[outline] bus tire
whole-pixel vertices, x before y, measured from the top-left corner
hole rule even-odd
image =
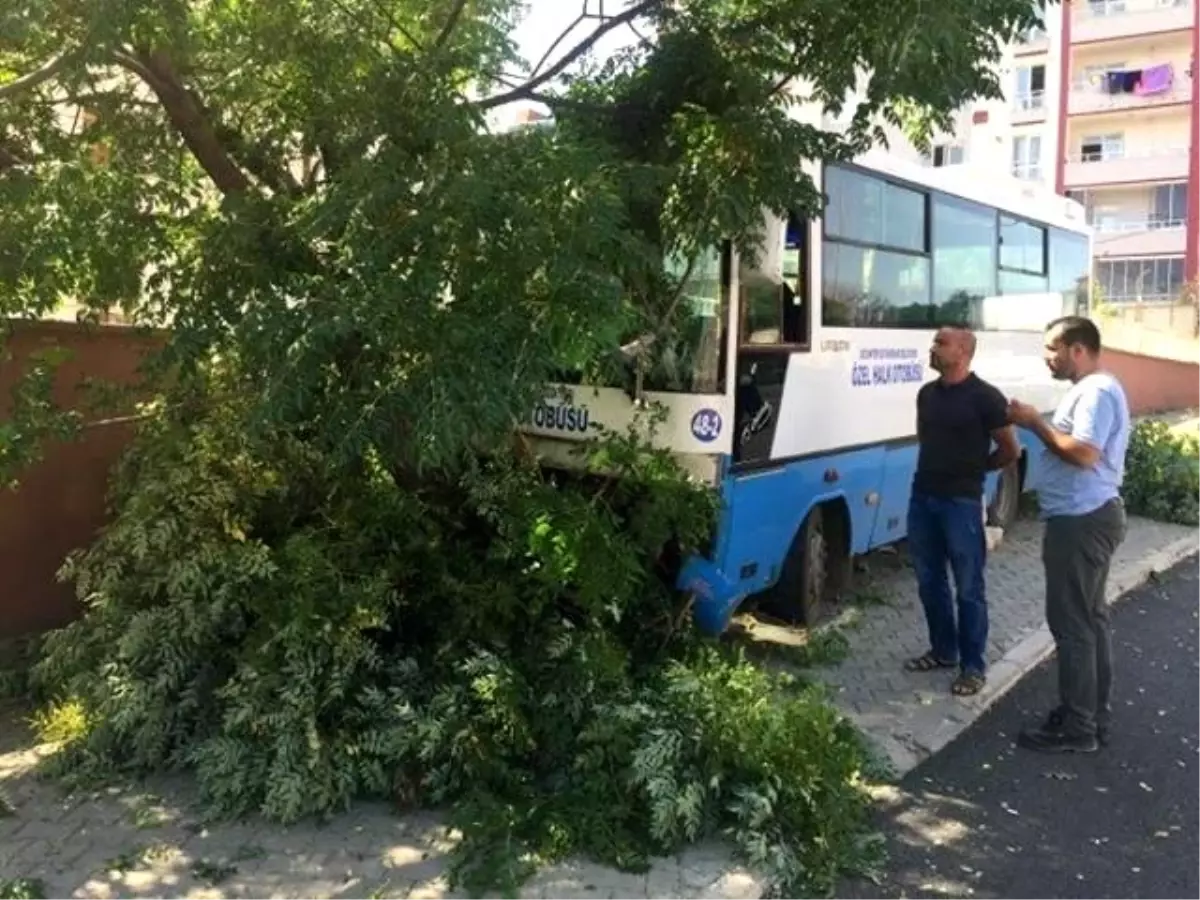
[[[818,506],[811,510],[798,530],[782,568],[780,577],[772,593],[770,607],[774,613],[790,623],[813,626],[828,614],[848,581],[851,566],[839,510]]]
[[[1016,520],[1019,510],[1021,489],[1019,465],[1014,461],[1001,471],[995,496],[987,511],[987,524],[992,527],[1007,528]]]

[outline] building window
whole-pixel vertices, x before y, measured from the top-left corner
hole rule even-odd
[[[1085,189],[1080,190],[1066,190],[1066,197],[1079,203],[1084,207],[1085,215],[1085,220],[1088,224],[1092,224],[1095,205],[1095,199],[1093,193]]]
[[[1085,162],[1093,162],[1116,159],[1124,157],[1124,136],[1120,132],[1111,134],[1097,135],[1084,137],[1081,142],[1080,153],[1080,161]]]
[[[1037,134],[1014,137],[1012,147],[1012,172],[1015,177],[1025,180],[1041,180],[1041,168],[1040,164],[1041,150],[1041,137]]]
[[[980,328],[982,322],[982,302],[996,294],[997,247],[997,213],[992,209],[955,198],[937,196],[933,203],[933,314],[937,324],[962,324]]]
[[[1182,227],[1187,221],[1187,182],[1179,182],[1155,186],[1154,194],[1154,207],[1149,223],[1151,229]]]
[[[1018,110],[1028,111],[1042,109],[1044,105],[1045,91],[1045,65],[1019,66],[1016,71],[1016,89],[1014,95],[1014,107]]]
[[[924,194],[892,184],[876,177],[838,166],[827,166],[825,170],[825,190],[828,200],[824,219],[825,235],[830,238],[913,252],[925,252],[927,244],[927,226]]]
[[[965,149],[960,145],[954,144],[936,145],[932,150],[929,159],[934,167],[942,167],[960,165],[965,162]]]
[[[1089,0],[1088,7],[1093,16],[1102,16],[1119,15],[1126,12],[1126,0]]]
[[[1077,90],[1092,91],[1103,87],[1107,74],[1111,71],[1125,71],[1126,63],[1122,61],[1096,65],[1086,66],[1083,71],[1073,82],[1073,88]]]
[[[1160,257],[1156,258],[1104,260],[1096,262],[1096,283],[1102,300],[1113,303],[1158,302],[1172,302],[1177,299],[1184,284],[1184,259],[1180,257]]]

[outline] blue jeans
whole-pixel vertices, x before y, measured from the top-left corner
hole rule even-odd
[[[907,525],[909,548],[928,627],[931,651],[934,657],[944,663],[959,663],[963,671],[982,675],[985,670],[985,654],[989,627],[984,578],[987,550],[983,518],[982,499],[944,498],[914,492],[910,502]],[[947,575],[947,563],[954,576],[957,604],[952,596]]]

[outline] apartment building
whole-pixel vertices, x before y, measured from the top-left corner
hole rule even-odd
[[[1069,0],[1046,10],[1045,28],[1025,34],[1006,51],[1000,74],[1005,88],[1004,100],[975,103],[960,112],[954,131],[938,142],[924,158],[929,165],[965,164],[991,171],[1006,169],[1019,178],[1043,183],[1083,203],[1095,230],[1095,275],[1100,294],[1110,303],[1164,303],[1176,301],[1184,284],[1197,279],[1200,260],[1200,142],[1200,77],[1197,72],[1200,0]]]
[[[1061,44],[1069,50],[1069,90],[1057,100],[1065,138],[1056,163],[1056,187],[1084,203],[1095,230],[1096,283],[1108,302],[1168,302],[1177,299],[1184,284],[1197,278],[1200,213],[1200,166],[1197,127],[1200,122],[1200,78],[1196,72],[1199,0],[1094,0],[1074,4],[1064,19]]]

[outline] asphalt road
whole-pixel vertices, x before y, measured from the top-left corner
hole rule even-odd
[[[919,897],[1194,898],[1200,896],[1200,802],[1197,791],[1200,761],[1197,557],[1193,557],[1121,600],[1114,611],[1115,684],[1113,742],[1095,755],[1046,755],[1017,748],[1013,740],[1022,727],[1041,718],[1056,702],[1054,659],[1037,668],[952,744],[909,774],[882,807],[881,826],[888,840],[889,859],[879,882],[844,884],[840,896]]]

